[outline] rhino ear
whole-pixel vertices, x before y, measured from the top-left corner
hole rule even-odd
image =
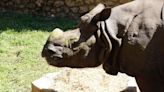
[[[105,9],[101,11],[101,12],[97,14],[93,17],[92,22],[98,23],[96,22],[100,21],[104,21],[109,18],[109,17],[111,13],[111,8],[105,8]]]
[[[85,22],[90,23],[94,16],[99,13],[105,9],[105,5],[100,3],[101,4],[99,4],[95,7],[89,12],[86,14],[82,16],[81,17],[81,21]]]

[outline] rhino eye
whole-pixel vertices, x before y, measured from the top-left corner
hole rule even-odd
[[[60,44],[54,43],[52,44],[55,46],[62,46]]]
[[[80,43],[78,42],[74,42],[72,45],[72,47],[76,47],[79,46]]]

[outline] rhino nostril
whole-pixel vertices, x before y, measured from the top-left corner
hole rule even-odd
[[[55,54],[57,53],[52,50],[48,49],[48,52],[51,54]]]
[[[54,58],[63,58],[62,54],[60,53],[54,52],[53,50],[49,50],[48,48],[48,53],[49,57]]]
[[[51,55],[55,54],[55,52],[47,48],[44,48],[42,51],[42,57],[47,57]]]
[[[51,58],[63,58],[62,53],[62,52],[58,50],[54,47],[52,48],[48,48],[48,53]]]

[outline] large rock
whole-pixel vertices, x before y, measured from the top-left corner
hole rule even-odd
[[[99,68],[95,68],[89,69],[88,68],[84,69],[75,69],[65,68],[58,72],[52,73],[50,73],[37,80],[32,83],[33,85],[33,91],[31,92],[119,92],[127,87],[128,83],[128,76],[124,74],[118,74],[118,76],[112,76],[105,73],[103,69]],[[134,91],[129,91],[132,92]],[[39,90],[41,91],[38,91]]]

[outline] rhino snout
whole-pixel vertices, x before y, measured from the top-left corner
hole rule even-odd
[[[54,59],[56,60],[56,58],[59,59],[69,58],[70,57],[74,55],[74,54],[73,50],[67,47],[55,45],[50,43],[45,45],[43,50],[42,53],[42,57]]]
[[[46,57],[47,59],[47,57],[52,58],[59,58],[57,59],[61,58],[62,60],[63,56],[62,53],[63,47],[59,46],[55,46],[52,44],[47,44],[49,45],[45,46],[42,52],[42,57]]]

